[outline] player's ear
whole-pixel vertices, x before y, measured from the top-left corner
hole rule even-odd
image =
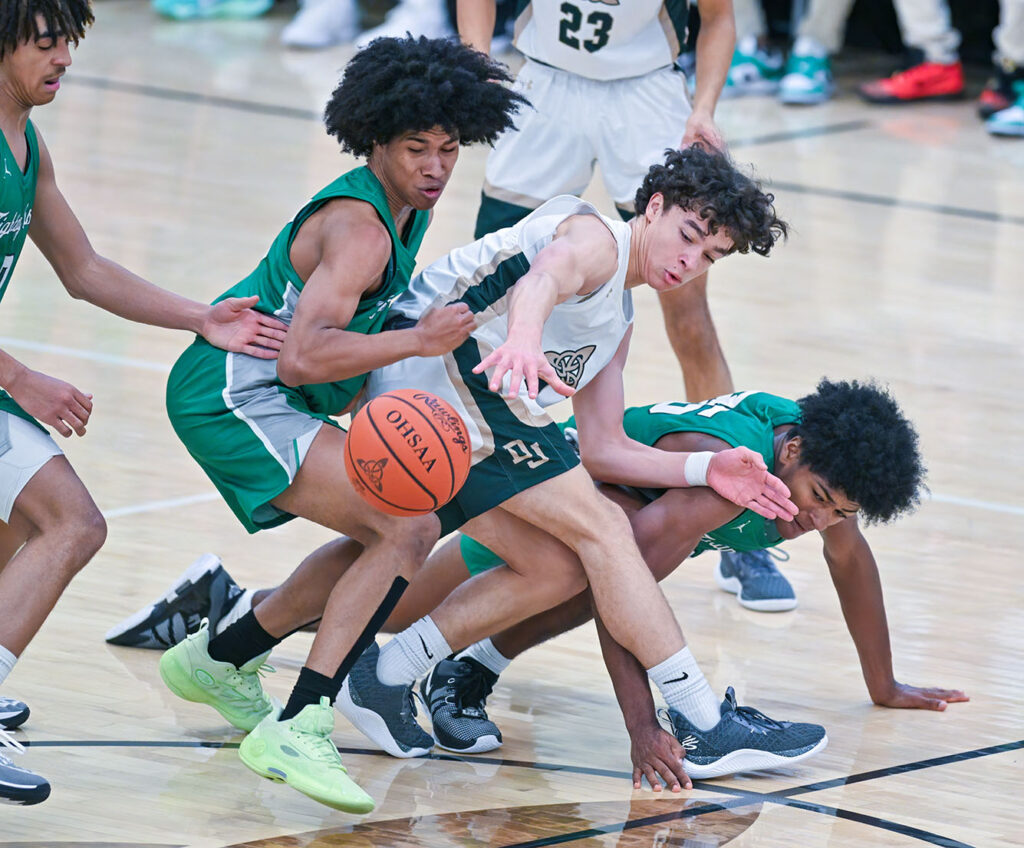
[[[645,211],[648,221],[652,221],[658,218],[663,210],[664,206],[664,195],[659,192],[655,192],[649,199]]]
[[[787,438],[783,445],[781,455],[782,459],[788,464],[795,464],[800,462],[802,447],[802,438],[799,434]]]

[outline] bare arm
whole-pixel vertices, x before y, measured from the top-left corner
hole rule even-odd
[[[265,358],[274,358],[285,335],[285,326],[274,318],[249,310],[257,298],[233,298],[211,306],[188,299],[154,285],[95,252],[80,223],[57,186],[51,157],[40,136],[39,141],[40,160],[36,195],[29,235],[54,269],[62,283],[72,297],[85,300],[115,315],[141,323],[200,334],[216,346]]]
[[[722,136],[714,121],[714,112],[729,69],[735,45],[735,25],[732,0],[699,0],[698,5],[701,18],[701,25],[696,48],[696,86],[693,102],[693,108],[681,146],[685,147],[697,142],[720,148],[725,146]]]
[[[900,683],[894,677],[888,627],[878,569],[870,547],[853,518],[849,518],[823,531],[824,555],[837,591],[846,623],[859,655],[863,675],[873,702],[881,706],[944,710],[948,702],[967,701],[967,696],[959,690],[915,687]]]
[[[390,234],[367,203],[340,199],[319,210],[304,225],[299,237],[307,240],[302,249],[313,253],[313,269],[304,285],[277,365],[280,378],[286,385],[304,385],[344,380],[411,356],[445,353],[466,339],[472,327],[472,315],[464,303],[428,313],[415,327],[369,334],[346,330],[364,294],[380,284],[391,254]]]
[[[543,327],[554,306],[573,295],[594,290],[612,277],[617,266],[618,254],[614,237],[608,227],[595,216],[583,214],[572,216],[563,221],[551,243],[536,255],[528,272],[510,289],[507,340],[483,359],[473,372],[478,374],[493,367],[488,386],[494,392],[501,391],[504,375],[510,375],[506,397],[515,397],[525,379],[529,396],[535,399],[539,390],[539,378],[544,380],[561,395],[570,396],[574,393],[558,376],[544,355],[541,345]]]
[[[662,488],[683,488],[691,485],[687,480],[687,461],[692,455],[691,451],[666,451],[640,443],[628,437],[623,428],[624,399],[623,374],[630,336],[628,332],[613,358],[573,399],[579,437],[581,460],[591,476],[604,482]],[[789,490],[778,478],[769,473],[761,456],[744,447],[722,449],[724,444],[715,451],[707,467],[706,484],[735,504],[748,508],[767,518],[785,517],[788,521],[798,510],[789,500]]]
[[[489,54],[496,20],[496,0],[457,0],[457,23],[459,35],[463,43],[485,54]]]

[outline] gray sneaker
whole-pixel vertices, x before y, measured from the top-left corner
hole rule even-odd
[[[9,757],[2,753],[5,748],[19,754],[24,753],[24,747],[0,729],[0,802],[19,805],[31,805],[41,803],[50,795],[50,785],[45,779],[29,770],[14,764]]]
[[[104,638],[108,643],[121,646],[165,650],[178,644],[190,633],[195,632],[202,620],[208,619],[211,633],[216,633],[218,624],[232,609],[244,593],[222,566],[220,559],[215,554],[203,554],[180,576],[166,594],[110,629]]]
[[[17,728],[27,720],[30,714],[29,708],[25,703],[12,698],[4,697],[0,696],[0,730],[11,730]]]
[[[721,719],[716,726],[706,731],[698,730],[680,713],[672,709],[659,711],[670,719],[674,735],[685,750],[684,768],[691,778],[698,779],[717,777],[740,772],[788,766],[810,757],[824,749],[828,742],[825,728],[820,725],[773,720],[753,708],[737,705],[733,688],[729,687],[721,707]]]
[[[357,729],[392,756],[406,758],[421,756],[429,752],[435,741],[416,721],[416,710],[413,693],[413,685],[388,686],[380,682],[376,669],[380,650],[373,642],[360,657],[344,681],[336,701],[336,707]]]
[[[459,659],[446,659],[437,664],[421,684],[421,691],[432,721],[434,738],[441,747],[459,753],[480,753],[494,750],[502,745],[502,735],[495,723],[488,718],[485,708],[486,701],[499,677],[470,656]]]
[[[798,604],[792,585],[774,564],[768,550],[741,553],[722,551],[715,575],[716,581],[720,588],[737,595],[738,602],[747,609],[764,612],[792,611]],[[781,561],[787,560],[788,556],[779,551]]]

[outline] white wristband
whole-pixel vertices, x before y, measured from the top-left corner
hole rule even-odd
[[[707,486],[707,475],[710,463],[714,455],[714,452],[708,451],[690,453],[684,465],[684,476],[688,486]]]

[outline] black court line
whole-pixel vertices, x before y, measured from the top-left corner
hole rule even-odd
[[[951,838],[882,818],[830,806],[795,800],[793,796],[979,758],[1024,748],[1024,740],[1001,744],[860,773],[845,777],[803,785],[779,792],[765,793],[722,786],[704,781],[692,781],[696,789],[737,796],[732,800],[698,806],[664,815],[620,822],[529,842],[510,844],[503,848],[536,848],[567,843],[609,833],[638,828],[674,819],[692,817],[757,803],[771,803],[849,820],[913,838],[946,848],[973,848],[968,844]],[[428,754],[424,759],[484,764],[610,777],[631,780],[631,772],[554,763],[510,760],[486,757],[469,758],[443,754]],[[238,748],[240,743],[211,741],[54,740],[33,742],[27,739],[23,744],[27,747],[93,747]],[[380,750],[359,748],[338,748],[342,754],[377,756],[390,756]]]
[[[753,146],[770,144],[807,138],[844,133],[865,129],[873,125],[872,121],[863,119],[794,130],[785,131],[746,138],[728,140],[728,147],[732,149]]]
[[[65,82],[78,83],[95,88],[178,102],[201,105],[208,105],[250,113],[317,122],[321,121],[321,114],[314,110],[300,108],[182,90],[148,84],[127,82],[75,73],[68,75]]]
[[[1001,223],[1024,226],[1024,216],[1009,215],[983,210],[895,198],[887,196],[837,189],[824,188],[783,181],[771,180],[768,184],[768,188],[814,196],[823,197],[892,208],[917,210],[941,215],[964,218],[994,223]]]

